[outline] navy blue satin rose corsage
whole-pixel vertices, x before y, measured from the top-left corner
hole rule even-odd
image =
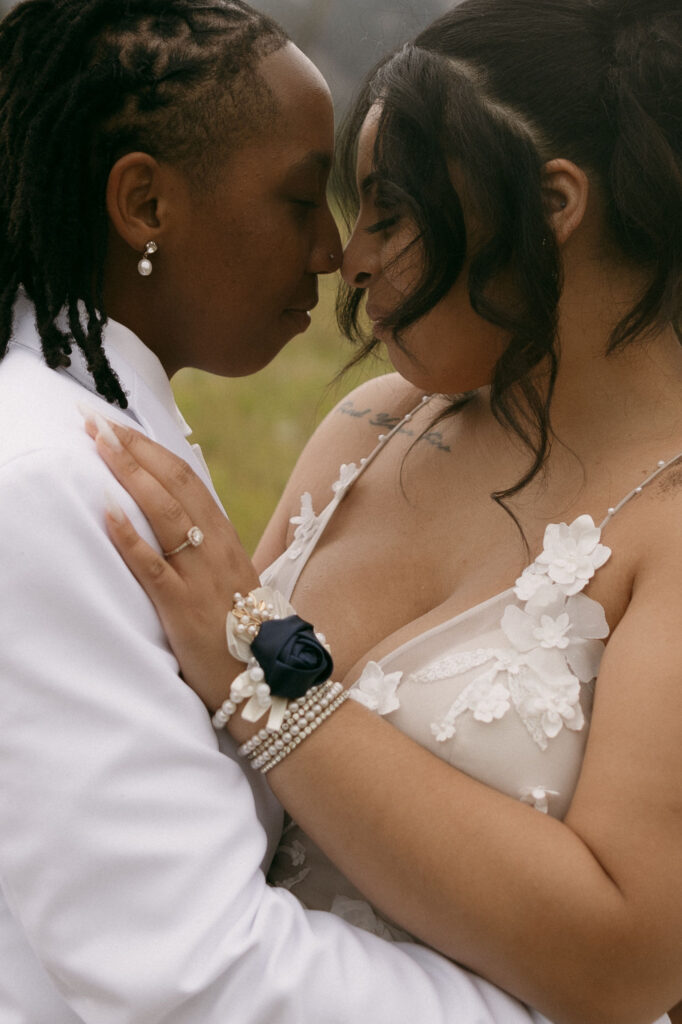
[[[292,700],[302,696],[312,687],[321,684],[330,678],[333,671],[333,661],[329,652],[316,636],[313,626],[296,615],[290,615],[286,617],[263,622],[256,637],[251,641],[251,652],[262,668],[272,695]]]

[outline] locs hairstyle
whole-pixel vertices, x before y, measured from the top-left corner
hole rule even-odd
[[[257,72],[258,60],[283,46],[288,38],[276,23],[237,0],[25,0],[0,23],[0,359],[5,354],[12,328],[12,308],[20,285],[33,301],[45,359],[52,368],[68,364],[73,342],[83,351],[99,392],[110,401],[127,404],[121,386],[107,362],[101,343],[106,314],[102,290],[108,226],[105,205],[106,184],[111,167],[124,153],[139,150],[179,166],[198,183],[207,184],[229,146],[235,146],[274,112],[274,99]],[[56,322],[62,309],[66,312],[68,331]]]
[[[529,470],[513,487],[492,495],[499,501],[517,492],[539,472],[551,444],[550,405],[558,366],[557,309],[561,291],[561,263],[542,201],[541,170],[545,161],[563,156],[585,169],[604,198],[609,245],[624,259],[648,270],[648,287],[612,333],[609,352],[670,322],[680,329],[682,225],[682,7],[679,0],[464,0],[370,74],[342,128],[336,186],[351,222],[358,208],[355,167],[358,134],[370,107],[379,102],[381,113],[374,155],[377,200],[386,214],[408,215],[415,224],[423,267],[420,283],[384,323],[399,332],[430,310],[447,292],[470,257],[468,283],[471,305],[480,315],[509,332],[509,342],[495,369],[491,392],[492,408],[499,421],[516,432],[533,454]],[[466,182],[466,201],[488,234],[476,250],[469,252],[459,196],[448,173],[448,160],[456,163]],[[350,288],[341,295],[337,311],[344,332],[363,343],[358,360],[377,343],[362,336],[357,319],[363,291]],[[504,270],[516,286],[514,308],[506,308],[493,298],[491,286]],[[529,375],[539,365],[548,371],[542,386]],[[459,396],[448,412],[461,408],[468,396]]]

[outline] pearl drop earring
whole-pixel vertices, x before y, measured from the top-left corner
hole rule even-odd
[[[146,277],[150,276],[153,270],[153,266],[150,258],[149,257],[158,251],[158,246],[154,241],[150,241],[145,246],[143,257],[139,261],[137,266],[138,272],[141,276]]]

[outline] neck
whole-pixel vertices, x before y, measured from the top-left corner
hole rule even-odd
[[[552,425],[557,436],[577,453],[598,453],[600,449],[613,451],[614,446],[634,442],[658,444],[677,443],[682,439],[682,347],[671,325],[631,342],[622,349],[607,355],[612,332],[618,323],[635,305],[645,286],[640,273],[595,261],[585,261],[568,275],[560,306],[560,365],[552,406]]]

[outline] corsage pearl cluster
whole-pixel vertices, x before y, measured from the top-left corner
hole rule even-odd
[[[246,721],[256,722],[270,709],[266,725],[238,750],[240,754],[249,758],[254,768],[265,774],[298,746],[344,702],[347,696],[342,684],[329,681],[333,666],[325,638],[297,616],[284,597],[277,591],[261,586],[246,596],[236,593],[226,621],[227,648],[234,657],[246,663],[247,667],[231,684],[229,697],[214,714],[212,721],[216,728],[224,728],[240,706],[244,704],[241,714]]]

